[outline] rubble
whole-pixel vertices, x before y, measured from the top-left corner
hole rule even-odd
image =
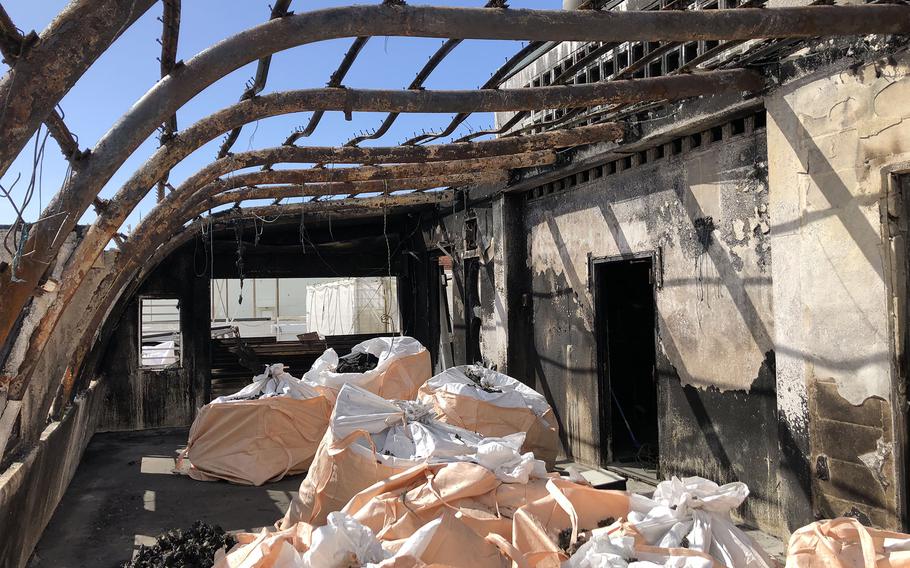
[[[202,568],[211,566],[217,551],[235,546],[236,542],[234,537],[226,533],[220,526],[207,524],[202,521],[196,521],[188,530],[174,529],[159,536],[156,543],[149,547],[141,546],[133,559],[129,562],[123,564],[123,568],[157,568],[175,566],[190,568]]]

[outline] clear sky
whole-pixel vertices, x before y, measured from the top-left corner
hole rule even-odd
[[[162,5],[158,2],[93,65],[61,102],[67,125],[77,135],[82,149],[93,146],[118,118],[158,80]],[[178,59],[186,60],[220,40],[269,19],[269,0],[183,0]],[[364,88],[405,88],[443,39],[379,37],[370,39],[344,80],[346,86]],[[306,45],[274,55],[265,93],[292,89],[322,87],[341,60],[352,39],[341,39]],[[424,86],[429,89],[476,89],[510,56],[522,46],[519,42],[469,40],[462,43],[434,72]],[[237,102],[246,82],[254,76],[255,62],[231,74],[206,89],[178,112],[178,127],[183,128],[217,110]],[[377,113],[355,113],[352,122],[345,122],[342,113],[326,113],[314,135],[297,141],[299,145],[341,145],[359,131],[378,127],[385,115]],[[267,119],[247,126],[232,149],[239,151],[280,145],[295,127],[307,124],[309,112]],[[33,221],[62,183],[68,167],[52,137],[48,139],[41,172],[40,197],[38,189],[26,211],[26,221]],[[65,5],[67,0],[7,0],[2,3],[18,27],[26,33],[34,29],[40,32]],[[384,137],[362,145],[396,145],[423,129],[436,129],[448,124],[451,114],[404,114]],[[132,156],[105,187],[101,195],[110,197],[157,148],[157,138],[153,135]],[[0,181],[7,190],[20,172],[22,177],[13,190],[17,203],[21,201],[32,171],[33,139]],[[171,181],[174,186],[215,158],[220,138],[196,151],[172,172]],[[492,113],[472,115],[454,135],[492,126]],[[561,5],[556,0],[510,0],[511,8],[560,9]],[[322,0],[315,2],[293,1],[290,9],[298,12],[348,4],[340,1]],[[135,227],[140,215],[146,214],[155,204],[152,190],[123,228]],[[0,200],[0,224],[9,224],[16,216],[6,200]],[[484,0],[438,0],[437,5],[480,7]],[[90,222],[94,217],[91,208],[80,222]]]

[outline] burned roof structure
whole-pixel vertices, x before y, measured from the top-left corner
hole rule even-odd
[[[9,68],[0,82],[0,174],[4,174],[42,125],[58,144],[72,172],[36,220],[19,217],[5,232],[15,243],[0,262],[0,487],[2,565],[23,566],[57,505],[104,410],[104,369],[117,327],[144,286],[184,248],[204,251],[204,279],[215,277],[214,258],[232,258],[234,232],[240,249],[264,226],[275,233],[258,254],[282,254],[300,244],[331,265],[332,228],[367,240],[397,232],[396,268],[411,264],[411,335],[440,346],[440,322],[421,322],[421,314],[440,311],[434,280],[443,255],[467,275],[477,258],[490,270],[489,305],[461,290],[461,363],[482,359],[523,374],[550,399],[560,418],[566,454],[587,462],[607,463],[605,428],[590,425],[609,418],[609,398],[591,411],[572,410],[599,387],[572,387],[573,368],[595,376],[605,354],[596,323],[610,315],[594,298],[602,273],[597,259],[647,256],[665,291],[673,286],[673,262],[692,267],[702,303],[713,294],[730,296],[740,308],[718,317],[740,319],[761,360],[747,359],[748,376],[719,386],[698,373],[708,356],[688,356],[721,340],[671,342],[673,326],[701,326],[688,300],[657,305],[657,368],[677,378],[659,397],[705,433],[706,461],[721,476],[761,479],[755,492],[768,501],[749,514],[763,528],[784,533],[817,514],[869,503],[882,526],[907,528],[905,424],[897,398],[887,398],[874,426],[858,416],[855,430],[874,437],[889,431],[895,450],[876,458],[874,498],[818,485],[812,459],[832,452],[807,421],[829,427],[871,397],[826,397],[838,382],[806,382],[800,373],[826,362],[789,345],[801,316],[788,286],[772,291],[770,264],[768,182],[795,185],[841,151],[827,137],[819,148],[802,126],[805,116],[834,110],[785,108],[818,74],[855,73],[868,86],[870,65],[907,94],[910,5],[898,3],[776,5],[772,2],[591,2],[565,10],[512,9],[500,0],[475,8],[415,6],[399,2],[310,10],[277,0],[266,22],[225,39],[185,60],[177,60],[177,42],[195,31],[181,26],[181,0],[72,0],[43,32],[23,34],[0,6],[0,49]],[[99,58],[148,10],[161,10],[160,79],[91,148],[69,131],[57,104]],[[742,195],[750,183],[766,192],[753,208],[721,194],[710,228],[694,236],[712,217],[694,196],[663,199],[632,216],[602,203],[595,189],[575,203],[547,199],[713,143],[718,163],[727,159]],[[344,78],[369,40],[383,36],[441,38],[445,41],[401,91],[346,87]],[[462,41],[483,40],[528,41],[477,90],[430,90],[423,85]],[[267,92],[271,59],[290,48],[341,38],[352,43],[325,87]],[[256,74],[236,102],[188,125],[177,121],[185,104],[225,76],[256,61]],[[727,446],[750,435],[718,436],[711,421],[733,427],[736,406],[772,419],[762,437],[775,458],[756,450],[754,462],[729,458]],[[382,112],[386,117],[371,132],[355,133],[340,147],[307,146],[325,113]],[[308,111],[309,121],[274,146],[237,150],[239,133],[260,119]],[[398,145],[361,145],[382,138],[400,114],[455,115]],[[657,199],[649,181],[679,193],[698,176],[690,170],[688,178],[643,174],[641,181],[618,182],[611,198]],[[771,140],[719,150],[734,134],[753,135],[767,125],[770,115],[782,146],[791,130],[802,137],[794,156],[779,156]],[[559,214],[584,225],[584,210],[602,212],[609,255],[578,232],[560,238]],[[99,192],[147,139],[158,134],[159,145],[110,199]],[[144,427],[183,425],[208,394],[206,361],[200,358],[186,412],[171,421],[142,418]],[[661,446],[669,448],[666,472],[701,471],[680,457],[687,436],[661,422]],[[212,162],[183,180],[171,173],[192,153],[223,136]],[[895,96],[878,124],[882,130],[910,123],[908,99]],[[496,125],[443,143],[474,113],[496,113]],[[781,234],[790,235],[806,222],[787,199],[777,204]],[[899,334],[886,340],[895,377],[907,377]],[[127,235],[123,224],[152,190],[158,202]],[[832,476],[869,475],[854,459],[832,457]],[[910,158],[910,146],[869,153],[866,166],[886,154]],[[799,394],[784,400],[786,373],[796,373]],[[774,155],[800,176],[767,171]],[[469,331],[473,306],[488,331]],[[765,317],[771,298],[789,317]],[[906,303],[890,287],[879,303]],[[631,225],[647,227],[648,238],[622,232]],[[862,212],[847,212],[844,225],[859,226]],[[308,231],[325,235],[321,245],[304,242]],[[283,274],[304,274],[307,269],[280,264]],[[244,275],[241,259],[221,272]],[[829,200],[852,200],[854,191],[845,189]],[[888,240],[877,230],[863,236],[871,242]],[[822,175],[836,177],[853,157]],[[78,223],[92,207],[96,216],[88,226]],[[768,399],[750,407],[756,388]],[[560,322],[557,331],[542,331],[547,320]],[[799,260],[780,262],[796,273]],[[838,98],[823,84],[819,96]],[[132,428],[121,410],[119,427]]]

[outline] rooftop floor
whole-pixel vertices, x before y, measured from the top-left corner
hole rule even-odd
[[[76,568],[81,567],[114,568],[129,560],[141,544],[153,544],[156,536],[172,528],[188,528],[197,520],[219,525],[227,531],[252,530],[270,525],[282,517],[304,476],[292,476],[262,487],[239,486],[223,482],[200,482],[172,472],[177,450],[186,444],[187,429],[137,431],[95,434],[88,446],[73,480],[34,552],[28,567]],[[784,549],[780,541],[758,531],[746,531],[773,556],[780,559]],[[653,491],[652,485],[629,479],[628,490],[647,494]]]
[[[262,487],[232,485],[225,482],[199,482],[185,476],[172,474],[177,450],[186,444],[187,429],[96,434],[90,442],[74,478],[35,550],[28,566],[69,568],[84,567],[113,568],[129,560],[141,544],[154,544],[154,537],[172,528],[188,528],[197,520],[219,525],[228,531],[250,530],[272,524],[281,518],[304,476],[299,474]]]

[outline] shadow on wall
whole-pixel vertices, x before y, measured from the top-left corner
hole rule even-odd
[[[817,211],[801,211],[798,220],[774,225],[774,231],[780,233],[795,231],[818,220],[835,215],[840,219],[843,226],[853,239],[868,262],[880,279],[884,279],[881,255],[881,238],[878,231],[857,206],[878,202],[881,194],[865,195],[858,199],[854,196],[833,168],[827,158],[794,111],[786,103],[775,106],[775,121],[787,125],[780,129],[799,160],[803,170],[809,175],[831,207]]]

